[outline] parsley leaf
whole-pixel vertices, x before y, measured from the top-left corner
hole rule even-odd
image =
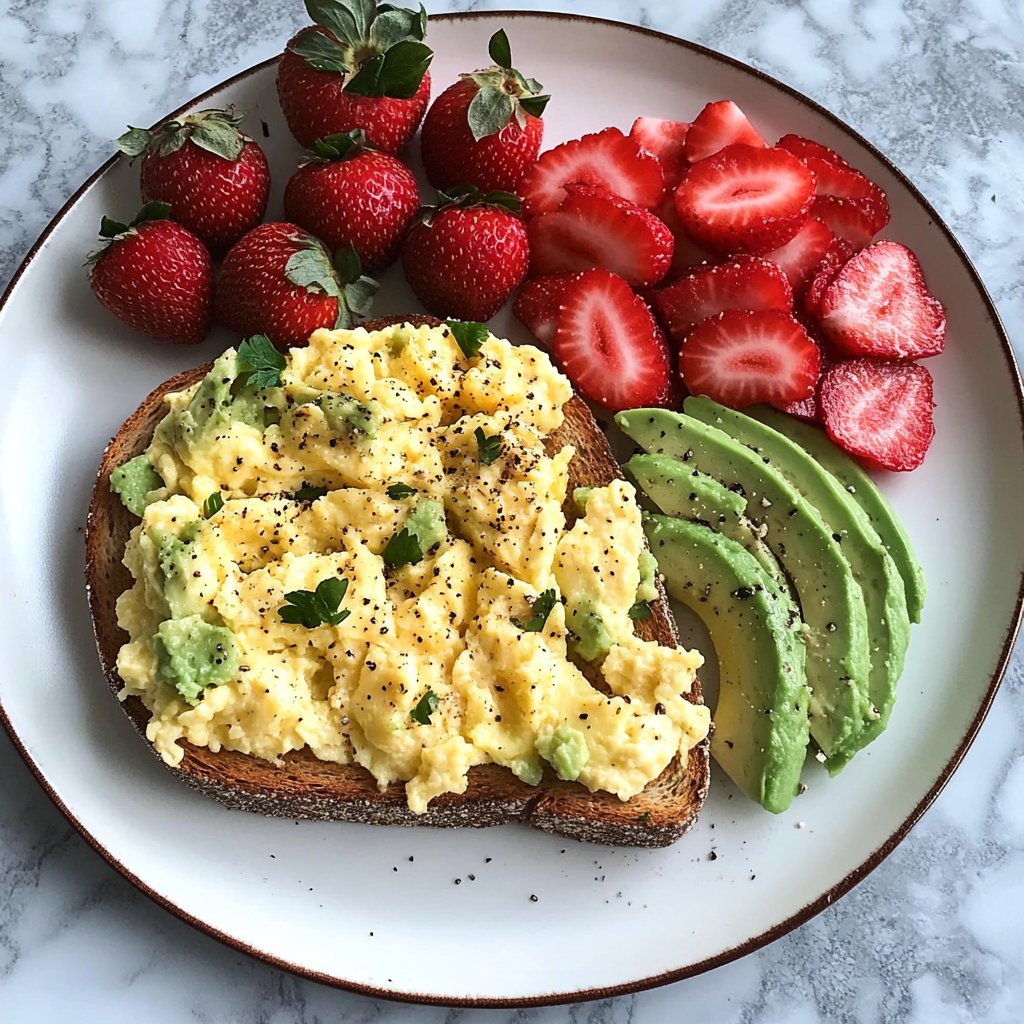
[[[243,341],[237,351],[237,365],[239,373],[248,375],[247,383],[258,388],[265,388],[282,386],[281,371],[285,368],[286,362],[285,358],[273,345],[265,334],[257,334]]]
[[[286,604],[279,609],[280,619],[287,623],[301,625],[309,629],[322,625],[337,626],[351,614],[348,610],[338,610],[347,591],[348,579],[333,577],[328,577],[321,581],[314,591],[294,591],[285,594]]]
[[[204,519],[210,519],[223,508],[224,501],[220,491],[213,491],[205,500],[202,507],[202,511]]]
[[[424,695],[418,702],[411,712],[411,717],[417,724],[426,725],[430,724],[430,717],[436,711],[439,704],[439,697],[429,688]]]
[[[393,500],[400,500],[417,493],[416,489],[404,483],[397,483],[388,487],[386,492],[389,498]]]
[[[308,502],[312,502],[325,495],[330,491],[328,487],[308,486],[304,486],[294,492],[293,497],[295,501]]]
[[[539,632],[543,630],[549,615],[557,600],[556,590],[550,589],[543,591],[531,604],[533,613],[532,617],[524,623],[514,618],[510,621],[524,632]]]
[[[486,436],[482,428],[477,426],[474,435],[478,445],[481,462],[485,465],[490,465],[498,458],[502,450],[502,444],[500,435]]]
[[[649,602],[645,601],[637,601],[629,608],[628,613],[631,620],[645,620],[651,617],[652,611]]]
[[[389,568],[396,569],[408,564],[418,563],[423,558],[423,551],[419,539],[407,528],[403,528],[389,540],[382,553],[382,559]]]
[[[489,335],[489,330],[486,323],[450,319],[444,322],[467,359],[476,356]]]

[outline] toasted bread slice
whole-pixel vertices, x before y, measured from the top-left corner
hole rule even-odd
[[[584,841],[643,847],[667,846],[678,839],[694,824],[710,784],[707,739],[690,750],[685,762],[679,756],[639,794],[625,802],[608,793],[590,793],[585,787],[546,776],[539,786],[526,785],[505,768],[490,764],[471,767],[467,792],[434,797],[424,815],[409,812],[402,782],[382,789],[364,767],[320,761],[306,749],[287,754],[280,765],[226,749],[216,753],[184,742],[184,760],[168,769],[195,789],[233,808],[282,817],[350,821],[375,824],[480,827],[520,821],[539,829]],[[190,387],[205,375],[210,364],[177,375],[156,388],[124,423],[103,454],[91,502],[86,529],[86,571],[95,637],[104,671],[115,695],[123,685],[116,668],[117,653],[128,636],[117,625],[115,601],[133,582],[121,559],[131,530],[138,522],[109,488],[110,472],[148,447],[157,423],[164,416],[164,395]],[[576,395],[564,406],[565,422],[546,442],[551,453],[570,443],[577,450],[569,468],[569,495],[575,486],[604,485],[621,475],[605,438],[586,405]],[[635,624],[637,634],[665,645],[678,645],[675,623],[659,581],[660,599],[652,603],[652,616]],[[143,737],[150,714],[139,698],[131,697],[121,705]],[[433,318],[418,316],[374,321],[365,325],[371,331],[402,322],[437,325]],[[565,511],[570,524],[577,516],[570,496]],[[690,698],[701,701],[699,681],[694,683]]]

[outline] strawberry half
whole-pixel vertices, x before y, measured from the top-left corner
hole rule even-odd
[[[812,395],[819,376],[820,351],[804,328],[792,315],[778,310],[752,311],[731,310],[703,321],[688,334],[680,350],[679,367],[683,382],[691,394],[702,394],[732,408],[741,408],[762,402],[779,403],[795,402]]]
[[[513,313],[530,331],[534,337],[546,346],[550,345],[556,331],[561,308],[570,286],[582,276],[576,272],[539,277],[523,283],[513,304]]]
[[[816,194],[845,198],[872,198],[884,204],[886,200],[884,191],[866,176],[854,168],[838,154],[817,142],[794,135],[785,135],[778,141],[777,146],[791,152],[803,161],[816,176]]]
[[[823,420],[828,435],[845,450],[863,460],[869,468],[910,471],[922,463],[935,432],[933,413],[933,380],[927,369],[919,364],[907,364],[868,359],[854,359],[836,363],[824,375],[821,383],[820,398]]]
[[[687,134],[684,146],[684,155],[692,163],[702,160],[731,145],[740,144],[756,147],[766,147],[766,142],[751,124],[739,106],[729,99],[708,103],[693,121]]]
[[[826,335],[842,352],[852,355],[908,360],[936,355],[944,349],[946,322],[944,306],[927,290],[918,260],[911,250],[897,242],[879,241],[853,256],[839,271],[820,300],[818,321]]]
[[[836,236],[844,238],[858,248],[868,244],[889,222],[889,210],[887,201],[882,197],[881,201],[873,197],[847,198],[832,196],[816,196],[811,208],[811,216],[822,220]]]
[[[684,153],[684,144],[690,125],[685,122],[642,116],[635,119],[629,134],[644,150],[657,158],[663,169],[665,190],[673,189],[678,185],[690,165]]]
[[[836,152],[816,141],[790,133],[781,137],[775,145],[779,148],[785,149],[802,159],[813,159],[826,161],[837,167],[850,168],[850,164]]]
[[[823,260],[834,238],[832,231],[821,221],[811,216],[794,237],[783,246],[766,254],[765,258],[780,267],[788,279],[795,295],[799,295],[812,278]]]
[[[808,284],[803,297],[803,310],[809,317],[816,320],[819,315],[821,300],[832,281],[846,262],[854,255],[855,247],[844,238],[834,238]]]
[[[686,230],[698,243],[717,252],[765,254],[790,241],[801,228],[811,207],[814,193],[814,177],[800,160],[784,150],[733,145],[693,165],[676,192],[675,198],[678,212]]]
[[[742,257],[716,266],[696,269],[685,276],[651,293],[651,303],[673,341],[681,342],[697,324],[726,310],[792,310],[792,291],[784,272],[772,263],[756,257]]]
[[[663,191],[664,179],[660,163],[655,157],[644,151],[635,140],[626,136],[618,128],[608,128],[562,144],[544,153],[521,181],[520,192],[527,217],[556,210],[565,198],[565,185],[570,184],[589,185],[623,197],[649,210],[659,203]]]
[[[646,304],[620,277],[601,268],[585,272],[567,291],[552,344],[553,353],[567,375],[583,395],[611,411],[666,404],[671,396],[669,353],[663,336]]]
[[[636,288],[650,286],[664,277],[671,265],[674,243],[670,230],[652,213],[621,197],[588,186],[566,185],[567,197],[557,211],[542,214],[529,221],[527,228],[530,247],[531,274],[569,273],[599,267],[611,270]]]

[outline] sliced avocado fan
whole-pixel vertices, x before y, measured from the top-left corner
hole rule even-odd
[[[826,757],[846,753],[854,738],[876,719],[869,696],[870,655],[864,596],[839,543],[816,510],[782,475],[759,456],[721,430],[687,416],[660,409],[640,409],[617,414],[618,427],[649,453],[667,455],[694,466],[745,497],[747,516],[768,526],[769,545],[795,588],[806,629],[806,674],[811,689],[809,730]]]
[[[759,563],[743,546],[701,524],[645,513],[644,528],[665,579],[669,594],[697,614],[707,626],[719,663],[719,692],[710,749],[717,762],[746,795],[775,813],[787,810],[797,791],[808,742],[808,691],[804,669],[805,651],[788,598],[780,592]]]
[[[817,463],[808,452],[775,429],[742,413],[702,397],[691,397],[683,403],[686,414],[721,429],[759,455],[767,464],[779,472],[805,499],[816,507],[833,537],[838,539],[864,597],[870,643],[869,695],[874,719],[862,732],[851,737],[845,748],[832,751],[826,763],[830,773],[836,773],[856,752],[881,733],[888,722],[909,639],[910,626],[903,578],[864,511],[834,475]]]

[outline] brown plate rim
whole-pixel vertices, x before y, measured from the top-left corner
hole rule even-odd
[[[240,952],[306,979],[374,998],[429,1005],[504,1008],[555,1005],[608,998],[646,990],[698,975],[733,961],[767,945],[813,918],[848,892],[888,857],[915,825],[955,772],[974,740],[990,708],[1009,661],[1024,611],[1024,572],[1022,576],[1013,612],[995,670],[980,706],[962,740],[932,787],[897,829],[864,862],[826,892],[775,926],[713,957],[669,971],[612,986],[502,998],[448,996],[383,989],[312,970],[257,949],[187,913],[151,887],[119,861],[88,831],[51,787],[17,735],[1,703],[0,720],[14,746],[56,807],[94,850],[139,891],[189,925]],[[807,105],[864,148],[895,176],[941,231],[963,265],[978,292],[1001,343],[1008,370],[1015,385],[1022,439],[1024,443],[1024,389],[1012,347],[998,312],[974,265],[949,227],[916,186],[885,155],[838,116],[789,85],[748,64],[697,43],[661,31],[613,19],[557,12],[498,10],[431,15],[432,22],[486,19],[542,18],[613,27],[668,42],[751,75]],[[117,154],[102,164],[70,197],[35,241],[0,297],[1,314],[22,275],[69,210],[119,160]],[[233,75],[185,103],[157,123],[183,113],[228,86],[260,72],[277,61],[277,55]]]

